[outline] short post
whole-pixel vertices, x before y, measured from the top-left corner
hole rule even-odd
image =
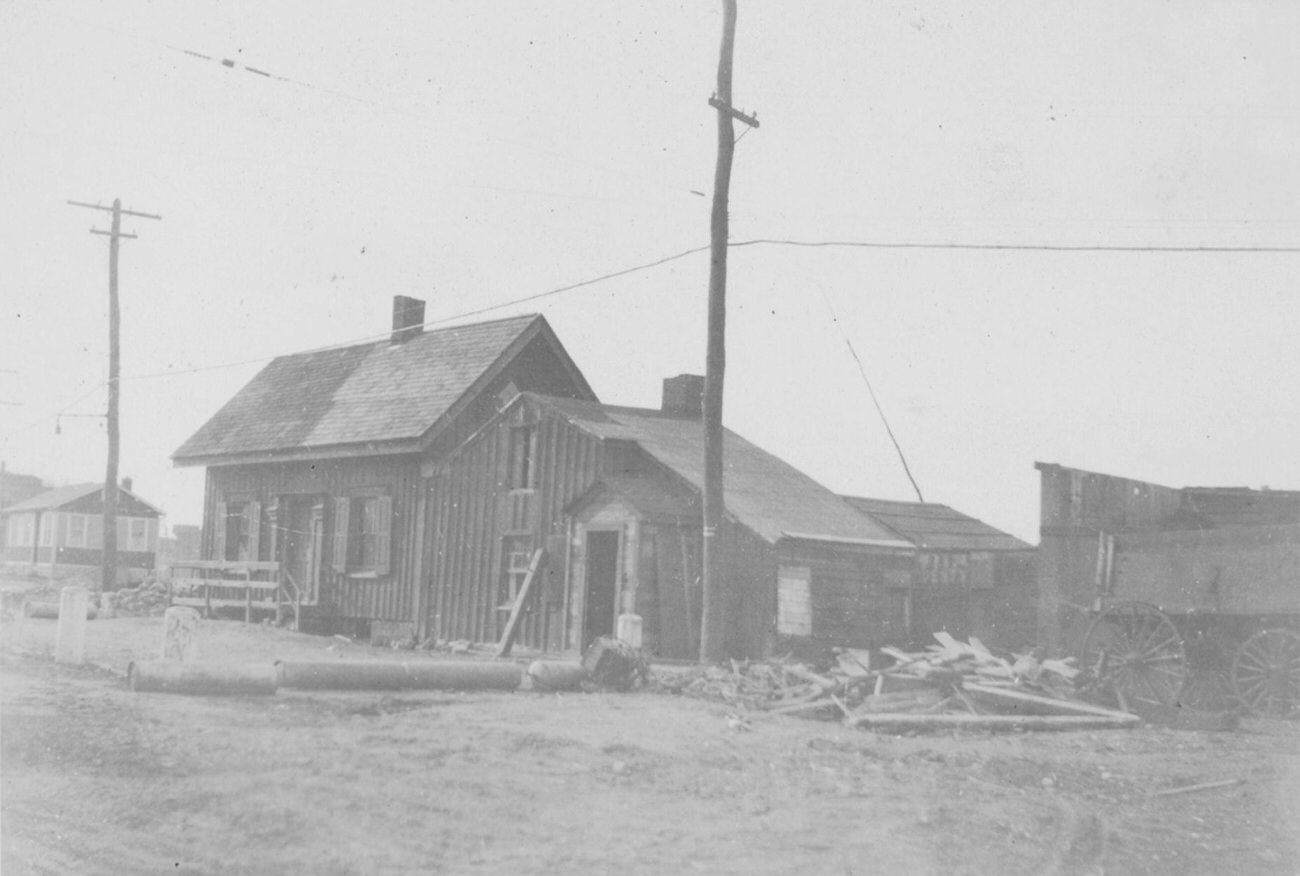
[[[617,639],[635,648],[642,648],[642,618],[639,614],[625,613],[619,615],[617,621]]]
[[[159,658],[164,661],[191,662],[195,661],[197,654],[196,634],[199,623],[199,612],[194,608],[179,606],[174,606],[166,609],[163,616],[164,624],[164,634]]]
[[[85,587],[70,586],[62,588],[56,632],[55,662],[78,665],[84,662],[85,654],[85,643],[89,598],[89,592]]]

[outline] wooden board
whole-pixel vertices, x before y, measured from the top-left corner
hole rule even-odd
[[[1121,712],[1085,703],[1041,696],[1014,689],[969,683],[963,683],[962,688],[968,696],[983,706],[1003,712],[1018,715],[1053,716],[1084,716],[1127,719],[1135,717],[1125,712]]]
[[[495,655],[498,658],[506,656],[510,653],[523,615],[523,609],[528,598],[531,593],[545,554],[545,549],[539,548],[534,552],[518,594],[512,608]]]

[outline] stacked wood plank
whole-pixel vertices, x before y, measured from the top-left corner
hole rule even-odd
[[[962,643],[946,633],[936,633],[936,644],[913,654],[889,647],[881,650],[890,665],[875,669],[868,652],[840,648],[835,665],[821,672],[788,660],[738,662],[700,669],[662,687],[685,694],[766,712],[842,721],[845,725],[891,731],[920,731],[946,729],[1023,730],[1101,729],[1132,726],[1140,721],[1136,716],[1085,703],[1074,697],[1073,682],[1077,672],[1070,660],[1044,660],[1034,653],[999,657],[974,638]]]

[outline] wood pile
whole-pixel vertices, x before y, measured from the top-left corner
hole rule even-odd
[[[893,648],[880,649],[890,665],[875,669],[870,652],[839,648],[835,664],[820,673],[791,660],[733,661],[728,665],[705,667],[682,674],[677,680],[660,680],[660,689],[771,713],[841,721],[848,726],[900,731],[961,727],[973,729],[1097,729],[1137,724],[1138,717],[1085,703],[1075,697],[1074,680],[1078,673],[1071,660],[1044,660],[1035,651],[1006,658],[996,655],[974,637],[964,643],[943,632],[935,634],[936,644],[921,652],[910,653]]]
[[[104,593],[103,598],[111,610],[111,614],[118,616],[162,616],[170,603],[168,589],[165,583],[155,580],[147,580],[137,587],[121,589]]]

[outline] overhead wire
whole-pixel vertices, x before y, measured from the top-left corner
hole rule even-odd
[[[925,501],[920,488],[911,470],[903,450],[891,426],[861,359],[848,335],[841,324],[828,294],[821,284],[817,284],[823,300],[830,314],[832,322],[843,339],[855,363],[879,417],[900,461],[905,474],[917,496],[919,503]]]

